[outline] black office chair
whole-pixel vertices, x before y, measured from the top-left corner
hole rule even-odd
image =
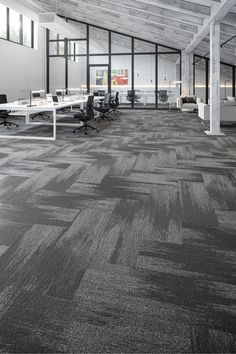
[[[9,127],[13,125],[14,126],[19,127],[19,125],[15,123],[8,121],[7,119],[9,116],[10,111],[4,110],[0,110],[0,119],[4,120],[0,123],[0,125],[6,126],[9,130]],[[6,94],[0,94],[0,104],[6,104],[7,102],[7,98]]]
[[[89,96],[88,99],[86,106],[86,109],[82,110],[74,115],[74,118],[79,120],[83,122],[84,123],[83,125],[79,127],[74,129],[73,132],[74,133],[78,130],[85,129],[85,135],[89,134],[87,132],[88,128],[95,130],[98,132],[99,132],[99,130],[88,123],[90,120],[94,119],[94,109],[93,104],[94,100],[94,96]]]
[[[168,101],[168,97],[167,90],[159,90],[159,101],[162,103],[164,103]]]
[[[119,102],[119,92],[116,92],[116,93],[115,97],[111,98],[110,103],[110,113],[112,113],[112,111],[115,115],[117,114],[122,112],[117,109],[118,108],[120,103]]]
[[[132,102],[137,103],[142,103],[138,100],[142,97],[136,93],[138,91],[134,90],[128,90],[127,93],[126,99],[132,103]]]
[[[101,115],[99,117],[95,118],[95,120],[100,119],[105,119],[105,118],[109,120],[109,121],[113,119],[110,116],[109,118],[109,113],[111,109],[110,104],[110,99],[111,95],[108,93],[106,94],[105,95],[104,100],[98,102],[99,106],[94,108],[95,111],[101,113]]]

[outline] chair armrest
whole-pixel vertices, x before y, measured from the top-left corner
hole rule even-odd
[[[183,104],[183,103],[182,99],[179,97],[177,97],[177,108],[181,108]]]
[[[79,110],[75,112],[74,113],[74,119],[79,119],[81,117],[85,117],[86,115],[86,109],[83,109]]]

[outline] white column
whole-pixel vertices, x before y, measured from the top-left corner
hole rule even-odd
[[[186,96],[187,95],[192,95],[193,93],[193,54],[189,54],[184,51],[182,51],[182,95]]]
[[[206,131],[206,134],[211,135],[223,135],[220,130],[220,22],[215,20],[210,23],[210,131]]]

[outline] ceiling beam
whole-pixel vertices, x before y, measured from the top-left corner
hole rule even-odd
[[[175,7],[173,11],[173,6],[160,4],[155,2],[155,6],[151,4],[146,4],[147,0],[144,2],[146,3],[135,0],[129,0],[129,3],[125,0],[119,0],[119,2],[112,0],[111,1],[105,0],[79,0],[78,3],[83,3],[87,5],[96,7],[102,11],[105,9],[109,9],[117,14],[126,13],[132,14],[136,14],[143,18],[150,19],[155,16],[166,18],[169,22],[174,21],[180,21],[184,24],[185,23],[198,26],[203,24],[203,20],[206,15],[200,15],[196,13],[189,11],[187,12],[183,9],[177,8]]]
[[[212,21],[217,20],[224,18],[231,8],[236,5],[236,0],[220,0],[222,1],[218,4],[214,5],[212,8],[211,16],[209,18],[205,19],[203,25],[199,28],[198,33],[194,35],[193,39],[190,42],[186,49],[186,53],[191,53],[195,48],[206,36],[209,32],[209,27]]]

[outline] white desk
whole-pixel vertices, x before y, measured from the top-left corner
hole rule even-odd
[[[64,101],[58,102],[58,104],[54,104],[51,102],[46,102],[40,103],[34,106],[29,107],[26,105],[19,105],[18,103],[14,103],[0,104],[0,110],[7,110],[13,112],[23,112],[25,115],[25,124],[27,125],[31,124],[32,125],[53,125],[53,133],[52,137],[33,136],[11,135],[0,135],[0,138],[28,139],[37,140],[41,140],[52,141],[56,140],[56,129],[57,125],[64,126],[78,126],[78,124],[68,123],[57,123],[56,119],[57,115],[56,116],[56,111],[67,107],[71,107],[71,110],[74,105],[83,104],[87,101],[88,96],[84,96],[83,98],[75,99],[65,98]],[[45,122],[30,122],[30,114],[31,114],[41,112],[53,112],[53,123]],[[94,99],[96,100],[96,96]]]

